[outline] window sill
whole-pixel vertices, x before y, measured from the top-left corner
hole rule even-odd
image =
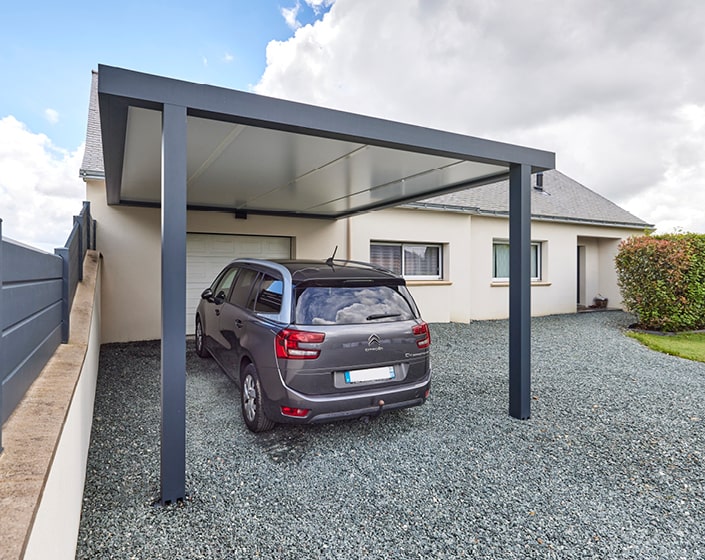
[[[531,284],[532,287],[547,287],[552,285],[552,282],[538,281],[532,281]],[[492,287],[508,287],[510,282],[506,281],[494,281],[489,285]]]
[[[448,286],[452,285],[452,282],[447,280],[406,280],[406,286]]]

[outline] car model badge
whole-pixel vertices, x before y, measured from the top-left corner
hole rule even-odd
[[[373,346],[379,346],[380,344],[380,339],[378,335],[376,334],[371,334],[368,339],[368,346],[372,347]]]

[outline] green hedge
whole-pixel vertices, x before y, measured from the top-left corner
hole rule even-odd
[[[636,315],[640,326],[648,330],[671,331],[693,330],[705,328],[705,235],[686,233],[684,234],[648,235],[630,238],[622,242],[615,260],[618,274],[618,281],[625,307]]]

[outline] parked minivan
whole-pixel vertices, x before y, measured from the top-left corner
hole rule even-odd
[[[243,419],[252,432],[268,431],[278,423],[309,423],[376,415],[388,410],[422,405],[429,396],[431,379],[429,326],[423,321],[402,277],[370,264],[330,259],[326,261],[238,259],[230,262],[202,294],[195,318],[195,342],[197,354],[202,357],[212,356],[220,366],[240,387]]]

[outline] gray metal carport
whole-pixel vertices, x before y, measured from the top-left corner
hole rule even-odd
[[[335,220],[509,177],[510,221],[509,415],[526,420],[530,415],[530,173],[554,168],[554,153],[204,85],[191,83],[100,65],[98,89],[107,197],[110,205],[160,206],[162,219],[161,490],[162,504],[185,498],[185,383],[186,325],[183,311],[186,297],[186,209],[230,212],[239,217],[262,214]]]

